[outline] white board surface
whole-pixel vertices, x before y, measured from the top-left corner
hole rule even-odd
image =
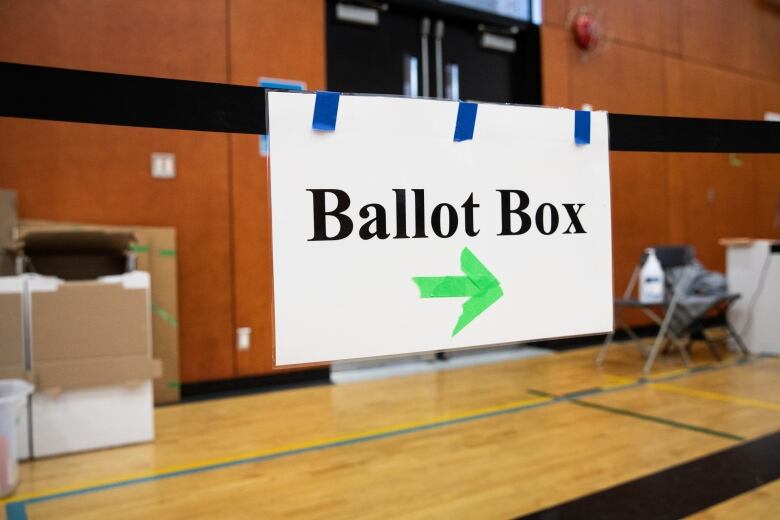
[[[268,92],[270,167],[276,365],[284,365],[400,354],[605,332],[612,329],[612,266],[607,113],[591,113],[590,145],[575,145],[573,110],[489,104],[478,105],[473,140],[453,141],[458,102],[375,96],[341,95],[335,132],[312,131],[315,93]],[[465,293],[462,297],[421,297],[436,281],[415,281],[414,277],[458,277],[436,293]],[[490,304],[456,331],[467,301],[487,296]],[[331,240],[347,229],[336,216],[323,214],[334,210],[345,193],[350,207],[339,213],[354,223],[349,236]],[[440,237],[431,226],[434,207],[445,202],[457,212],[457,227],[451,226],[448,207],[440,206],[438,217]],[[415,195],[424,194],[425,239],[416,224]],[[522,233],[524,217],[514,212],[526,194],[531,227]],[[405,231],[398,229],[397,203],[401,190],[405,198]],[[382,210],[386,215],[386,239],[374,235],[383,227],[373,220]],[[462,259],[471,262],[471,274],[463,274]],[[473,258],[486,270],[474,275]],[[537,228],[537,210],[542,203],[541,228]],[[495,284],[490,285],[491,275],[501,287],[497,297]],[[558,214],[558,227],[553,230],[553,212]],[[326,223],[324,229],[315,230],[317,221]],[[484,306],[481,299],[471,308]]]

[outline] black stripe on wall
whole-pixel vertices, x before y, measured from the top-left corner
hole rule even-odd
[[[266,133],[265,88],[213,83],[54,68],[0,62],[0,116],[140,127],[257,134]]]
[[[266,134],[265,88],[85,71],[0,62],[0,93],[0,116],[128,126],[254,134]],[[771,153],[780,153],[780,124],[772,122],[682,118],[617,114],[609,114],[610,150],[620,151]]]

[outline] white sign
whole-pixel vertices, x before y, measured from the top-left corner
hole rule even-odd
[[[335,132],[312,131],[315,93],[272,92],[268,94],[273,252],[276,365],[283,365],[389,355],[605,332],[613,328],[610,197],[607,114],[602,112],[591,113],[589,145],[574,144],[574,111],[479,103],[472,140],[455,142],[453,138],[459,102],[351,95],[340,96]]]

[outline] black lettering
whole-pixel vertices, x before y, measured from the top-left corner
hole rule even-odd
[[[526,233],[531,227],[532,223],[531,217],[523,211],[529,206],[529,197],[523,190],[496,190],[500,193],[501,201],[501,231],[498,236],[507,235],[518,235]],[[516,231],[512,231],[512,214],[518,215],[521,220],[520,228]],[[510,209],[511,206],[512,194],[518,195],[519,203],[514,209]]]
[[[425,197],[423,189],[414,189],[412,190],[415,195],[415,233],[414,238],[427,238],[425,231]]]
[[[410,238],[406,233],[406,204],[405,189],[392,189],[395,193],[396,203],[396,233],[394,238],[399,239]]]
[[[314,235],[309,241],[339,240],[349,236],[353,228],[353,224],[350,218],[343,213],[350,207],[350,200],[348,194],[342,190],[308,189],[312,193],[313,201],[313,221]],[[339,225],[339,231],[332,237],[328,237],[326,229],[326,216],[335,217]],[[326,211],[325,206],[325,197],[326,193],[330,193],[336,196],[337,202],[336,208],[330,211]]]
[[[366,240],[376,237],[383,239],[390,237],[386,230],[386,211],[380,204],[367,204],[360,209],[359,214],[361,218],[369,218],[370,214],[369,209],[374,209],[375,217],[365,222],[361,227],[359,231],[360,238]],[[370,230],[372,224],[375,224],[375,231]]]
[[[454,207],[447,203],[443,203],[436,206],[432,212],[431,225],[433,230],[436,235],[442,238],[449,238],[456,232],[458,224],[458,219],[457,212]],[[442,215],[441,214],[443,208],[446,208],[448,215],[448,233],[442,233],[441,220]]]
[[[474,195],[471,193],[466,201],[461,206],[464,210],[464,216],[465,222],[466,234],[471,237],[475,236],[480,232],[474,226],[474,209],[479,207],[479,204],[473,202]]]
[[[579,219],[578,214],[580,210],[585,204],[572,204],[564,203],[563,205],[571,221],[564,234],[572,234],[570,230],[574,226],[574,234],[586,233]]]
[[[540,233],[547,235],[554,233],[558,226],[559,222],[559,218],[557,210],[551,203],[543,203],[538,207],[535,215],[536,221],[536,226]],[[545,231],[544,226],[544,210],[547,206],[550,210],[550,227],[549,231]]]

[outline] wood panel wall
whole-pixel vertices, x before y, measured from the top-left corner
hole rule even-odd
[[[20,217],[103,223],[173,226],[177,228],[180,353],[183,382],[232,377],[234,372],[231,284],[230,209],[227,135],[206,133],[7,119],[0,119],[0,186],[18,191]],[[40,0],[35,2],[3,0],[0,5],[0,60],[72,68],[218,82],[227,81],[226,8],[225,0],[99,0]],[[173,180],[155,180],[150,177],[150,152],[174,152],[177,158],[177,177]]]
[[[746,119],[762,119],[765,111],[780,112],[780,10],[761,0],[545,0],[542,38],[544,104],[577,108],[588,102],[596,109],[627,113]],[[615,288],[621,293],[643,248],[656,243],[693,243],[702,262],[711,269],[724,270],[725,252],[716,242],[726,236],[780,237],[780,157],[765,155],[630,153],[611,153]],[[605,26],[605,42],[592,53],[581,52],[575,45],[568,25],[572,11],[588,5]]]
[[[267,160],[259,154],[258,136],[232,135],[231,139],[232,183],[235,211],[233,217],[236,326],[252,328],[252,344],[249,350],[237,352],[237,375],[247,375],[271,372],[273,365],[273,325],[269,191]],[[257,85],[260,77],[266,77],[304,81],[309,89],[325,89],[325,10],[322,0],[291,1],[287,0],[231,0],[230,34],[231,50],[230,81],[237,84]]]
[[[258,136],[216,134],[6,119],[0,119],[0,187],[18,190],[21,217],[104,223],[175,226],[178,232],[181,369],[183,382],[215,380],[269,372],[272,366],[272,303],[266,160],[258,155]],[[301,79],[314,89],[325,88],[324,1],[246,0],[43,0],[37,1],[1,0],[0,9],[0,60],[5,61],[153,76],[255,85],[261,76]],[[175,152],[178,176],[173,180],[155,180],[150,177],[150,152]],[[234,347],[235,327],[252,326],[253,340],[251,350],[237,353]]]
[[[183,382],[196,382],[270,372],[272,365],[272,306],[266,161],[258,155],[258,137],[5,119],[0,119],[0,186],[19,191],[21,217],[107,223],[175,226],[178,230],[181,358]],[[570,11],[581,3],[576,0],[546,0],[542,36],[544,99],[548,105],[575,107],[588,102],[598,109],[635,113],[747,118],[760,118],[766,110],[780,111],[780,14],[759,0],[588,0],[587,4],[600,10],[610,34],[606,45],[593,55],[583,55],[574,46],[565,22]],[[304,80],[312,90],[325,87],[324,0],[66,0],[0,0],[0,60],[115,72],[253,85],[263,76]],[[611,155],[616,288],[624,286],[638,255],[648,243],[693,242],[707,266],[723,269],[723,252],[715,241],[725,235],[780,236],[780,165],[776,156],[748,156],[617,153]],[[153,180],[149,173],[149,154],[157,150],[177,154],[177,179]],[[252,349],[239,353],[234,349],[234,330],[241,325],[253,328]]]

